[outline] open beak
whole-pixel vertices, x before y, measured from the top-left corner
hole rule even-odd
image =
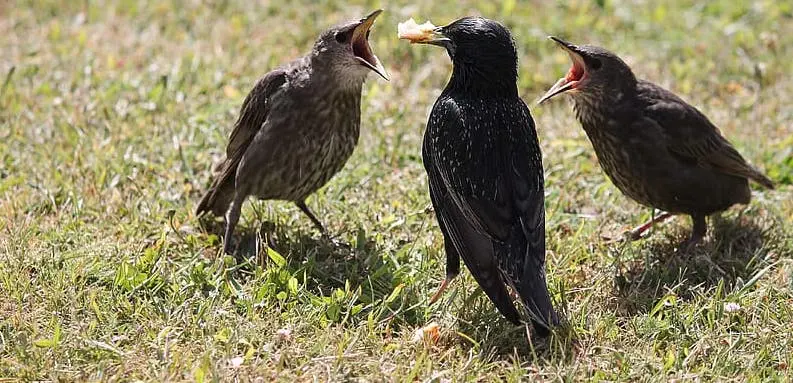
[[[586,64],[584,59],[577,46],[553,36],[548,37],[555,42],[568,53],[572,62],[572,66],[565,77],[560,78],[545,94],[537,103],[541,104],[555,96],[570,90],[575,90],[584,81],[587,76]]]
[[[384,10],[378,9],[362,19],[353,31],[351,41],[353,53],[358,60],[364,65],[388,81],[389,78],[385,69],[376,55],[372,51],[368,41],[369,32],[375,20]]]

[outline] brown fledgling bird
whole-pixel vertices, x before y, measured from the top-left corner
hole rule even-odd
[[[706,216],[722,211],[735,204],[748,204],[751,196],[748,180],[752,180],[769,189],[774,187],[772,181],[748,163],[704,114],[669,91],[647,81],[637,79],[627,64],[611,51],[591,45],[575,45],[555,37],[550,37],[568,53],[573,64],[566,76],[562,78],[540,99],[539,104],[563,92],[571,95],[576,116],[582,125],[594,148],[601,167],[621,192],[641,204],[668,212],[629,232],[631,239],[638,239],[653,223],[663,220],[671,214],[691,215],[693,226],[690,238],[682,244],[681,249],[687,249],[701,241],[707,232]]]
[[[373,71],[387,80],[387,73],[368,43],[369,30],[382,10],[377,10],[360,20],[335,26],[322,33],[309,54],[270,72],[257,82],[244,101],[226,150],[226,159],[219,167],[219,174],[196,208],[197,216],[209,212],[217,216],[225,215],[224,252],[231,254],[231,239],[245,199],[250,195],[266,200],[274,199],[292,201],[306,214],[321,232],[326,233],[322,224],[305,203],[305,199],[329,181],[344,165],[351,155],[358,141],[361,116],[360,106],[362,86],[369,72]]]

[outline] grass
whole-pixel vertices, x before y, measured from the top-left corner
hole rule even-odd
[[[319,2],[144,2],[122,0],[88,2],[24,1],[0,3],[0,221],[0,377],[33,380],[449,381],[588,380],[634,381],[697,380],[767,381],[789,379],[793,356],[793,111],[793,7],[785,1],[555,2],[535,1]],[[465,271],[438,305],[428,306],[427,299],[444,276],[442,238],[431,213],[419,148],[429,108],[448,78],[450,67],[446,54],[435,47],[411,46],[395,39],[397,22],[412,16],[442,24],[469,13],[502,20],[514,31],[520,52],[520,91],[536,118],[547,177],[548,277],[552,294],[568,318],[571,330],[541,345],[528,345],[523,331],[504,322]],[[601,238],[642,222],[651,212],[624,198],[600,171],[590,145],[567,103],[559,101],[538,108],[532,104],[569,66],[566,56],[544,37],[550,34],[609,47],[627,60],[639,75],[675,90],[704,111],[749,160],[778,181],[777,191],[755,190],[753,202],[712,220],[707,242],[685,258],[673,253],[691,223],[679,217],[655,229],[648,240],[607,246]],[[294,206],[279,202],[245,204],[240,233],[251,253],[244,263],[222,255],[215,230],[203,231],[192,212],[219,159],[241,101],[256,79],[272,68],[307,51],[324,26],[362,15],[378,6],[386,9],[372,34],[372,46],[393,77],[388,83],[372,76],[365,87],[361,142],[344,170],[308,202],[340,242],[324,241]],[[413,343],[413,331],[434,320],[442,326],[438,344]]]

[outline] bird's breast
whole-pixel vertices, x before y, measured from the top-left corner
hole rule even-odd
[[[358,141],[360,128],[360,95],[325,95],[315,94],[281,100],[270,114],[268,122],[279,130],[271,133],[279,137],[269,142],[275,143],[274,147],[262,148],[263,151],[272,151],[271,155],[261,156],[261,160],[269,163],[260,163],[261,169],[278,169],[278,171],[261,171],[258,175],[259,186],[257,195],[261,198],[274,198],[288,200],[302,200],[324,185],[337,173],[342,169],[353,152]]]
[[[306,153],[304,158],[305,168],[299,183],[303,186],[301,191],[306,194],[311,193],[326,183],[337,173],[341,170],[352,154],[359,138],[360,128],[360,97],[347,97],[326,98],[322,104],[321,102],[314,120],[314,128],[305,139],[314,141],[313,150]]]
[[[592,145],[601,168],[620,191],[630,198],[644,205],[653,205],[653,192],[648,187],[647,176],[642,158],[631,152],[631,144],[628,137],[620,134],[621,130],[610,127],[609,121],[591,117],[579,119]]]

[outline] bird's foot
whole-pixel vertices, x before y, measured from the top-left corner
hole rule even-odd
[[[601,239],[603,239],[605,245],[612,245],[625,242],[631,242],[635,240],[630,233],[630,231],[626,231],[617,236],[607,235],[601,235]]]
[[[351,247],[349,243],[345,242],[341,237],[341,235],[332,235],[327,231],[323,231],[321,234],[321,238],[329,245],[334,248],[339,249],[350,250]]]
[[[713,261],[709,255],[702,255],[704,261],[710,266],[712,270],[714,270],[722,276],[722,277],[726,275],[726,271],[714,262]]]
[[[224,254],[229,255],[234,255],[234,251],[236,248],[232,242],[231,240],[225,240],[223,246],[223,250]]]
[[[258,235],[261,241],[259,250],[263,250],[269,247],[276,247],[278,240],[278,234],[276,230],[277,228],[275,223],[271,221],[263,221],[260,226]]]
[[[630,230],[627,230],[616,236],[606,235],[602,235],[601,237],[606,245],[613,245],[618,243],[631,242],[638,240],[642,238],[641,232],[636,232],[635,228]]]
[[[692,251],[698,244],[702,242],[703,238],[702,236],[692,235],[690,238],[684,241],[678,246],[677,253],[680,254],[686,254]]]

